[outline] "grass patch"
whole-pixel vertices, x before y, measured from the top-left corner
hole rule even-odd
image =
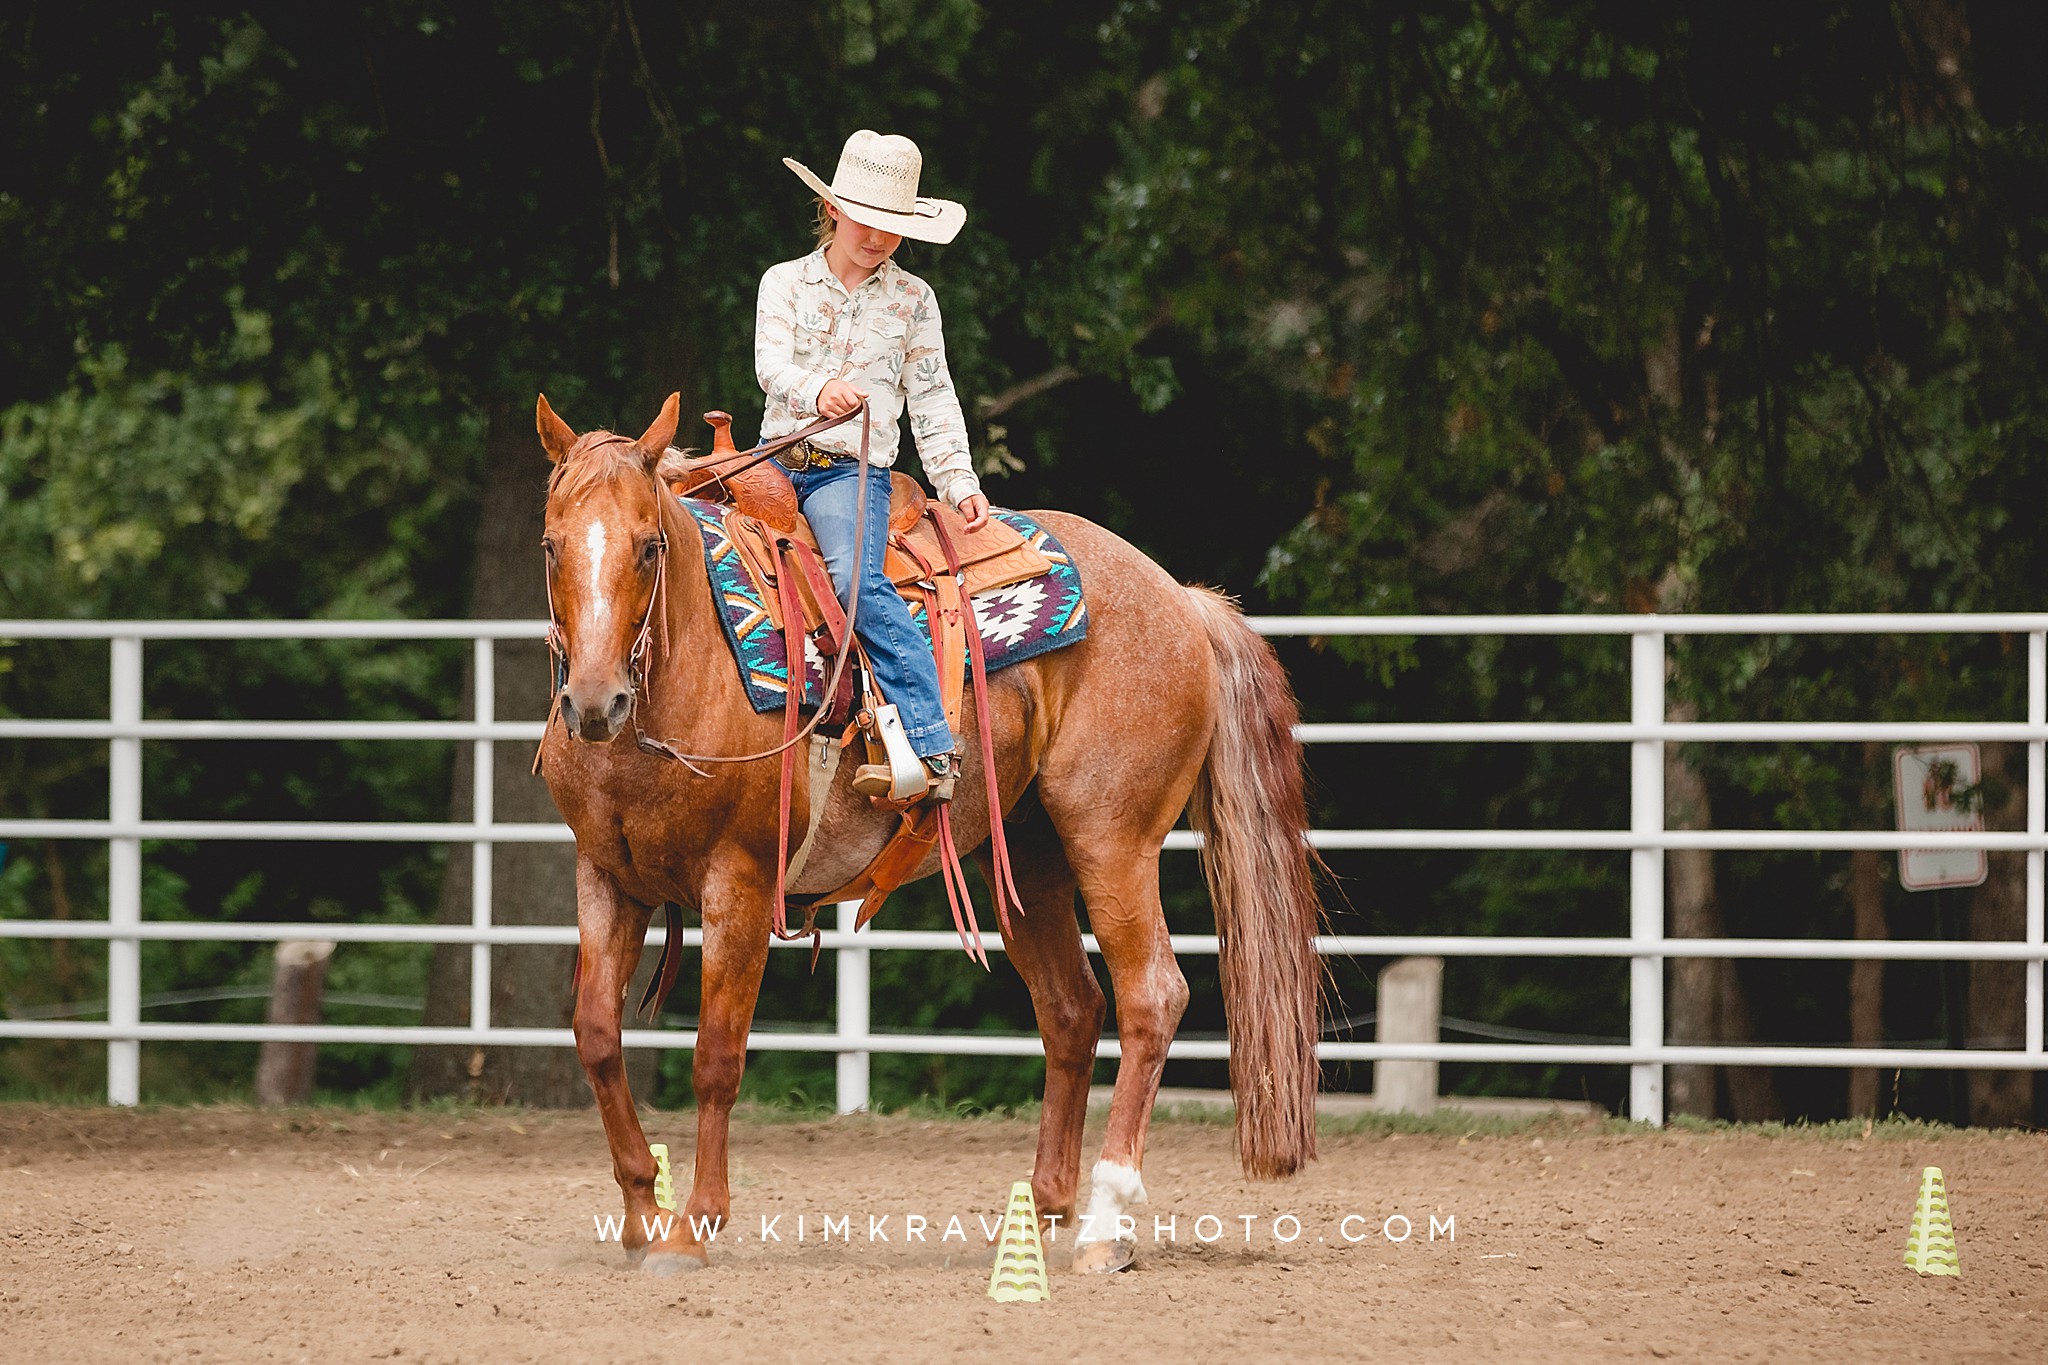
[[[1671,1116],[1667,1125],[1670,1131],[1706,1135],[1740,1135],[1775,1139],[1837,1141],[1854,1140],[1895,1141],[1923,1141],[1962,1137],[1984,1137],[2012,1131],[2031,1132],[2035,1129],[2007,1130],[1987,1128],[1959,1128],[1945,1123],[1896,1115],[1880,1120],[1846,1119],[1811,1122],[1800,1120],[1785,1122],[1740,1122],[1704,1119],[1687,1115]]]
[[[1508,1115],[1475,1115],[1452,1104],[1428,1114],[1375,1112],[1344,1115],[1318,1114],[1316,1126],[1319,1134],[1335,1136],[1357,1135],[1508,1136],[1527,1134],[1577,1134],[1606,1131],[1605,1122],[1549,1112]],[[1154,1109],[1154,1120],[1212,1126],[1233,1126],[1236,1112],[1229,1104],[1188,1101],[1160,1105]],[[1638,1126],[1623,1123],[1624,1132]]]
[[[1674,1115],[1663,1130],[1619,1116],[1588,1118],[1554,1112],[1513,1115],[1476,1115],[1449,1105],[1430,1114],[1380,1113],[1318,1116],[1317,1131],[1322,1135],[1501,1137],[1661,1136],[1672,1133],[1706,1136],[1744,1136],[1793,1141],[1920,1141],[1997,1136],[2013,1132],[2038,1131],[1960,1128],[1943,1123],[1896,1115],[1873,1123],[1861,1119],[1748,1123]],[[1227,1104],[1177,1103],[1155,1109],[1155,1120],[1226,1127],[1234,1122],[1234,1112]]]

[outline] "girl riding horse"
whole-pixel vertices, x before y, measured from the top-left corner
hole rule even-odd
[[[963,700],[962,726],[989,726],[992,780],[975,745],[956,797],[954,740],[940,705],[935,666],[878,563],[888,520],[888,478],[866,478],[873,505],[856,507],[861,429],[812,436],[792,477],[842,598],[859,591],[857,629],[881,686],[930,769],[927,799],[947,800],[956,847],[973,853],[992,886],[991,832],[1004,830],[1021,912],[999,920],[1006,955],[1028,987],[1045,1050],[1047,1079],[1032,1186],[1042,1217],[1072,1220],[1082,1192],[1082,1138],[1105,1001],[1079,930],[1077,891],[1115,993],[1120,1059],[1099,1158],[1087,1174],[1089,1224],[1074,1241],[1074,1269],[1100,1273],[1129,1267],[1137,1252],[1126,1209],[1145,1200],[1144,1143],[1167,1052],[1188,997],[1161,906],[1157,863],[1183,810],[1198,833],[1217,925],[1239,1156],[1249,1177],[1288,1176],[1314,1157],[1319,928],[1293,696],[1271,649],[1220,594],[1183,586],[1121,538],[1078,517],[1050,511],[1028,514],[1065,547],[1088,592],[1088,630],[1072,643],[1003,668]],[[784,878],[784,806],[774,764],[776,719],[756,712],[732,663],[698,520],[654,475],[677,431],[679,395],[641,437],[571,430],[541,398],[536,426],[552,462],[543,547],[561,681],[539,760],[556,805],[576,836],[579,952],[575,1042],[596,1096],[626,1209],[625,1248],[655,1274],[704,1265],[708,1239],[731,1215],[727,1138]],[[792,166],[822,196],[820,250],[769,270],[762,284],[755,353],[768,404],[763,441],[866,405],[872,464],[893,463],[898,415],[907,405],[926,471],[975,526],[990,514],[972,471],[930,287],[888,260],[903,236],[946,242],[965,219],[960,206],[916,197],[919,157],[913,144],[864,132],[850,138],[831,187]],[[692,1060],[697,1130],[692,1188],[681,1218],[664,1218],[654,1199],[657,1169],[626,1082],[621,1043],[625,998],[655,907],[681,905],[702,914],[702,1001]],[[827,896],[871,866],[902,820],[870,798],[889,770],[823,777],[795,767],[790,806],[816,811],[811,852],[787,889],[793,898]],[[939,871],[936,849],[911,875]]]
[[[896,461],[899,417],[907,407],[923,468],[940,495],[963,513],[970,533],[987,522],[990,507],[972,467],[965,424],[947,365],[939,306],[930,285],[890,260],[904,239],[949,243],[965,222],[965,209],[950,201],[918,197],[922,155],[910,139],[860,130],[847,140],[830,187],[794,159],[784,163],[818,194],[818,247],[812,254],[771,267],[760,283],[755,334],[756,375],[766,395],[761,440],[787,435],[818,419],[846,416],[866,400],[870,464],[885,470]],[[843,605],[860,596],[855,626],[883,699],[897,708],[911,748],[928,768],[925,801],[951,800],[959,763],[932,653],[922,644],[903,600],[883,570],[890,496],[888,475],[866,479],[865,545],[856,545],[859,433],[849,423],[792,445],[782,456]],[[893,780],[886,765],[861,765],[853,789],[867,795],[887,795]]]

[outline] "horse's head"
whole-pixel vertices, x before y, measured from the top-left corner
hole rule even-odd
[[[550,478],[543,542],[555,646],[566,661],[566,678],[558,701],[570,734],[599,743],[614,738],[633,712],[637,668],[655,623],[667,549],[653,467],[675,437],[680,396],[672,394],[651,426],[637,439],[598,430],[578,436],[555,414],[544,395],[537,402],[537,430],[555,470]]]

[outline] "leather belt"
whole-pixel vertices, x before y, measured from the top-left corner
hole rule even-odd
[[[823,449],[806,439],[794,443],[773,457],[786,468],[795,471],[811,468],[825,468],[837,462],[852,462],[857,456]]]

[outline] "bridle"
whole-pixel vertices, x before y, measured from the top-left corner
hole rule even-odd
[[[652,630],[657,608],[666,605],[666,572],[669,546],[666,529],[657,523],[655,583],[637,628],[627,661],[629,692],[636,710],[652,640]],[[549,621],[545,638],[551,661],[552,703],[548,720],[551,724],[560,709],[568,673],[567,645],[554,598],[551,573],[544,584]],[[605,432],[600,438],[582,447],[580,453],[591,453],[612,445],[634,445],[633,438]],[[552,547],[544,538],[543,548],[552,558]]]
[[[647,736],[639,727],[638,711],[652,649],[655,618],[662,622],[662,653],[667,654],[667,572],[670,544],[666,529],[657,524],[655,580],[627,657],[630,706],[628,717],[638,751],[679,763],[697,775],[708,778],[699,763],[747,763],[779,756],[809,738],[827,713],[822,705],[802,728],[776,746],[751,754],[713,755],[684,752],[668,742]],[[772,458],[786,448],[867,413],[865,398],[856,407],[836,417],[820,419],[795,432],[758,443],[737,457],[743,461],[720,471],[720,478],[729,478]],[[550,574],[545,586],[549,620],[546,638],[552,665],[552,701],[547,723],[551,725],[560,711],[568,674],[567,640],[560,625]],[[869,423],[862,421],[856,482],[855,544],[857,557],[865,545],[870,442]],[[855,570],[856,589],[846,612],[845,646],[838,654],[822,695],[828,698],[836,693],[853,650],[852,641],[860,604],[859,571]],[[787,662],[789,688],[805,687],[806,662],[799,652]],[[586,454],[614,444],[635,444],[631,437],[607,433],[582,449]],[[537,772],[541,756],[537,749],[533,766]]]

